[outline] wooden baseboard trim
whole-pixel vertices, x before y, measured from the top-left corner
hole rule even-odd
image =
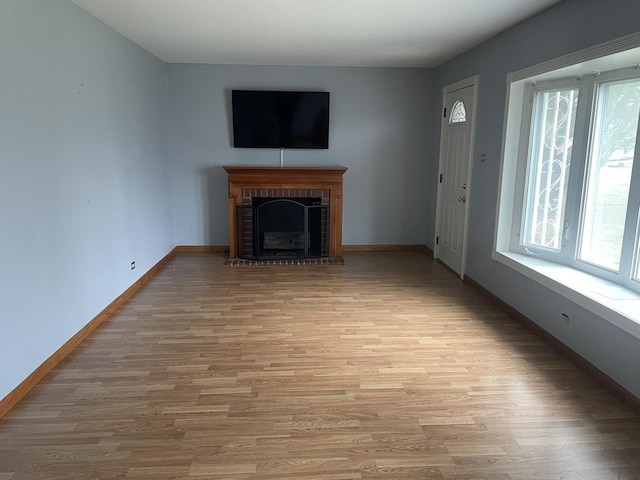
[[[170,252],[104,309],[47,359],[12,391],[0,401],[0,420],[55,367],[76,348],[99,326],[106,320],[145,284],[175,256],[177,249],[175,248]]]
[[[416,244],[402,244],[398,245],[342,245],[342,252],[422,252],[426,253],[433,252],[426,245]]]
[[[397,245],[342,245],[342,252],[422,252],[433,256],[433,250],[426,245],[416,244],[401,244]],[[225,245],[180,245],[175,247],[174,252],[179,253],[229,253],[229,246]]]
[[[174,252],[177,253],[229,253],[229,246],[225,245],[181,245],[175,247]]]
[[[509,316],[523,325],[570,361],[604,388],[625,405],[640,415],[640,399],[583,357],[523,314],[507,303],[502,300],[470,277],[465,276],[464,282],[472,287]]]

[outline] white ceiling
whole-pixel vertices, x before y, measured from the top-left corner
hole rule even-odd
[[[71,0],[76,4],[167,63],[204,63],[227,64],[414,67],[434,67],[467,50],[505,29],[555,4],[561,0]]]

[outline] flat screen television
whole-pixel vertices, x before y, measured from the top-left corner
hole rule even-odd
[[[329,140],[329,92],[232,90],[232,91],[233,137],[234,147],[239,148],[316,149],[327,149]]]

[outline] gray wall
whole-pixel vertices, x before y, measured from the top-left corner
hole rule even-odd
[[[284,154],[284,166],[344,165],[350,169],[345,173],[343,244],[426,244],[427,193],[425,185],[428,156],[433,130],[430,113],[433,109],[433,71],[424,69],[402,69],[194,65],[175,64],[169,66],[172,184],[177,232],[177,243],[183,245],[228,245],[228,205],[226,173],[221,167],[225,165],[279,165],[279,150],[259,149],[236,149],[232,147],[230,99],[232,89],[300,89],[329,91],[331,96],[330,113],[330,148],[326,150],[287,150]]]
[[[637,368],[640,363],[640,341],[586,310],[491,259],[496,210],[500,156],[505,102],[507,73],[530,66],[640,30],[640,4],[635,0],[565,0],[556,6],[524,22],[445,64],[437,69],[437,91],[441,92],[444,86],[475,74],[480,75],[475,152],[473,169],[472,200],[470,207],[469,246],[467,274],[585,357],[636,395],[640,397],[640,378]],[[428,240],[432,239],[435,220],[435,192],[428,199]],[[437,171],[438,149],[432,152],[428,178],[432,179]],[[563,324],[559,318],[564,311],[574,320],[570,325]],[[486,153],[488,159],[483,163],[479,162],[480,153]]]
[[[64,343],[176,245],[170,212],[164,138],[167,92],[166,65],[66,0],[1,0],[0,11],[0,295],[0,398],[4,397]],[[134,272],[129,267],[131,260],[138,262]]]

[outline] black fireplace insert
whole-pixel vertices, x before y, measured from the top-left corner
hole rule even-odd
[[[276,198],[266,197],[252,197],[252,205],[240,207],[242,223],[244,227],[239,241],[241,258],[260,260],[318,258],[328,256],[329,231],[328,224],[328,205],[323,205],[321,198],[309,197]]]

